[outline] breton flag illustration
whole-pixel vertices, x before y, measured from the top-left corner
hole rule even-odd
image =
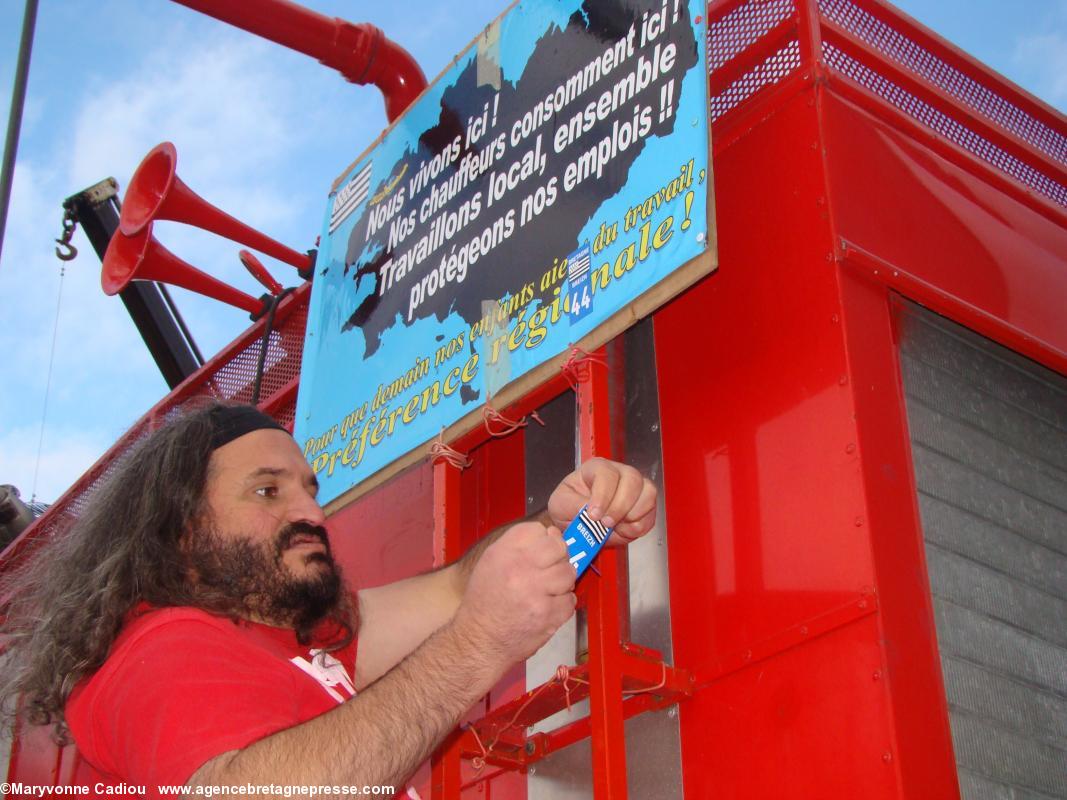
[[[361,204],[365,201],[369,193],[372,165],[373,161],[368,161],[366,165],[343,187],[339,191],[334,199],[330,218],[329,233],[333,233],[340,224]]]
[[[581,282],[590,271],[591,261],[590,248],[588,242],[570,255],[568,263],[568,278],[572,287]]]
[[[575,518],[563,533],[563,537],[568,550],[569,561],[575,569],[579,578],[589,566],[613,530],[604,526],[601,522],[592,520],[588,515],[587,506],[581,509]]]

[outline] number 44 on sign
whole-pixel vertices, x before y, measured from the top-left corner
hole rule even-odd
[[[591,263],[590,246],[587,242],[568,256],[568,276],[570,307],[570,320],[573,324],[586,316],[592,309],[592,297],[590,271]]]

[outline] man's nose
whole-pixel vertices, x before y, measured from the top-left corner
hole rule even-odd
[[[322,508],[311,494],[305,491],[300,491],[298,500],[290,507],[290,515],[289,522],[305,522],[315,526],[323,526],[326,520],[326,516]]]

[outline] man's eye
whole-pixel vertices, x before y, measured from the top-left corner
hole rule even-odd
[[[277,496],[277,487],[273,486],[267,486],[263,487],[260,487],[255,490],[255,493],[261,496],[266,497],[273,497]]]

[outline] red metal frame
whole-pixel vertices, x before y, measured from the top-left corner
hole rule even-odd
[[[440,567],[452,562],[463,554],[460,545],[461,515],[461,496],[460,473],[445,462],[438,462],[433,468],[434,500],[434,567]],[[453,733],[434,754],[432,760],[431,798],[459,797],[461,784],[459,736]]]
[[[626,798],[624,720],[636,714],[665,707],[693,693],[694,676],[665,664],[661,654],[623,640],[620,624],[619,552],[608,548],[598,558],[599,575],[590,572],[579,587],[579,602],[587,611],[589,635],[588,663],[572,668],[566,685],[553,680],[510,699],[497,700],[495,690],[484,716],[470,720],[466,727],[452,735],[436,752],[432,762],[431,797],[458,799],[466,789],[497,780],[512,771],[525,772],[527,767],[554,752],[589,736],[593,749],[592,771],[596,798]],[[466,547],[461,543],[471,530],[461,522],[470,503],[464,503],[464,485],[484,485],[484,481],[466,480],[465,474],[442,462],[434,466],[435,564],[456,559]],[[607,370],[597,362],[591,362],[589,379],[578,384],[579,449],[583,458],[611,455],[611,421]],[[562,375],[545,383],[502,412],[510,418],[519,419],[568,388]],[[524,736],[524,729],[587,697],[591,700],[589,716],[550,732]],[[484,448],[512,441],[522,445],[521,436],[494,441],[485,428],[477,428],[456,443],[472,451],[476,465],[485,458]],[[498,770],[478,769],[465,781],[462,760],[480,759]],[[499,488],[478,496],[474,502],[491,504],[502,493]],[[518,474],[517,469],[489,468],[487,475]],[[482,513],[477,527],[487,530],[494,526]]]
[[[456,733],[435,755],[427,780],[436,799],[485,792],[520,798],[529,765],[587,736],[592,741],[594,790],[597,799],[626,797],[624,719],[690,697],[680,708],[683,784],[686,797],[958,797],[959,790],[938,653],[899,369],[896,310],[902,295],[1067,375],[1067,324],[1058,301],[1067,294],[1067,207],[1010,174],[826,63],[832,47],[1049,181],[1067,183],[1067,171],[1046,143],[1038,143],[825,17],[814,0],[795,0],[794,14],[773,25],[709,78],[713,93],[724,93],[796,40],[800,64],[754,90],[714,122],[713,146],[720,270],[660,309],[654,317],[669,553],[674,660],[687,670],[666,667],[660,655],[629,643],[619,618],[618,553],[605,552],[579,592],[589,618],[590,660],[572,668],[571,700],[590,697],[589,717],[527,738],[521,728],[564,707],[568,692],[557,682],[523,693],[521,673],[509,675],[471,722],[474,731],[501,740],[478,775],[468,761],[481,753],[470,728]],[[478,428],[451,444],[476,462],[462,473],[443,465],[414,467],[335,515],[338,530],[361,514],[395,539],[342,538],[340,547],[351,564],[366,563],[384,580],[454,559],[476,535],[522,513],[522,433],[497,441]],[[76,508],[79,496],[136,437],[194,394],[219,394],[223,377],[253,351],[263,330],[261,321],[147,414],[50,512],[1,556],[6,566],[27,551],[26,543]],[[1065,118],[880,0],[849,2],[1058,135],[1067,135]],[[612,395],[606,371],[597,365],[577,395],[581,455],[611,455]],[[51,782],[76,781],[81,762],[73,752],[38,750],[35,730],[16,740],[9,776]],[[516,419],[569,389],[559,376],[501,411]],[[272,383],[264,407],[284,417],[294,404],[298,380],[291,376]],[[749,0],[722,0],[708,8],[709,29],[732,13],[743,15]],[[282,302],[277,323],[307,310],[307,285]],[[432,537],[414,518],[433,509]],[[662,679],[662,689],[625,697],[622,690],[653,686]]]
[[[621,636],[619,622],[619,552],[605,548],[598,558],[598,573],[591,573],[585,595],[588,623],[591,733],[594,797],[598,800],[621,800],[627,797],[625,735],[623,724],[622,691]],[[589,380],[579,384],[577,393],[579,452],[582,461],[595,457],[612,457],[611,426],[607,367],[593,360],[590,364]],[[602,349],[595,356],[606,363],[606,354]]]
[[[823,63],[824,40],[1052,180],[1063,180],[1063,169],[1039,150],[821,17],[814,2],[799,0],[797,18],[780,22],[734,64],[725,64],[715,85],[725,88],[781,48],[794,24],[799,32],[801,63],[791,74],[762,88],[715,123],[714,144],[721,271],[655,315],[672,558],[671,581],[678,658],[697,669],[698,695],[682,709],[686,796],[852,796],[862,785],[864,797],[953,797],[959,793],[934,629],[893,326],[895,289],[1063,373],[1067,325],[1051,298],[1067,296],[1065,209],[902,112],[871,91]],[[925,187],[907,186],[859,134],[877,122],[943,161],[929,168],[950,186],[964,185],[953,211],[967,213],[967,200],[1016,226],[985,260],[970,259],[966,237],[979,223],[926,232],[921,222],[899,231],[897,204],[916,207],[915,219],[936,219],[936,196]],[[758,586],[796,538],[806,540],[841,576],[855,574],[856,595],[810,609],[782,607],[765,587],[739,608],[745,581]],[[1060,133],[1067,130],[1063,118],[879,2],[859,0],[855,3]],[[804,496],[799,472],[777,483],[765,475],[800,453],[804,471],[823,476],[825,484]],[[825,547],[835,527],[818,512],[841,512],[840,536],[850,529],[867,552]],[[825,746],[827,720],[846,720],[855,706],[865,715],[831,727],[847,734],[832,757]],[[765,494],[804,517],[768,526]],[[812,442],[801,424],[778,443],[774,428],[806,413],[820,436]],[[691,368],[692,321],[700,320],[706,374]],[[745,4],[727,1],[712,7],[712,21]],[[715,406],[714,420],[695,414],[702,398]],[[814,575],[799,569],[789,579],[816,584]],[[844,98],[869,116],[842,112]],[[817,678],[829,671],[836,676],[831,688]],[[853,466],[843,473],[834,448]],[[761,444],[758,460],[749,456],[753,441]],[[733,710],[751,702],[751,716]]]

